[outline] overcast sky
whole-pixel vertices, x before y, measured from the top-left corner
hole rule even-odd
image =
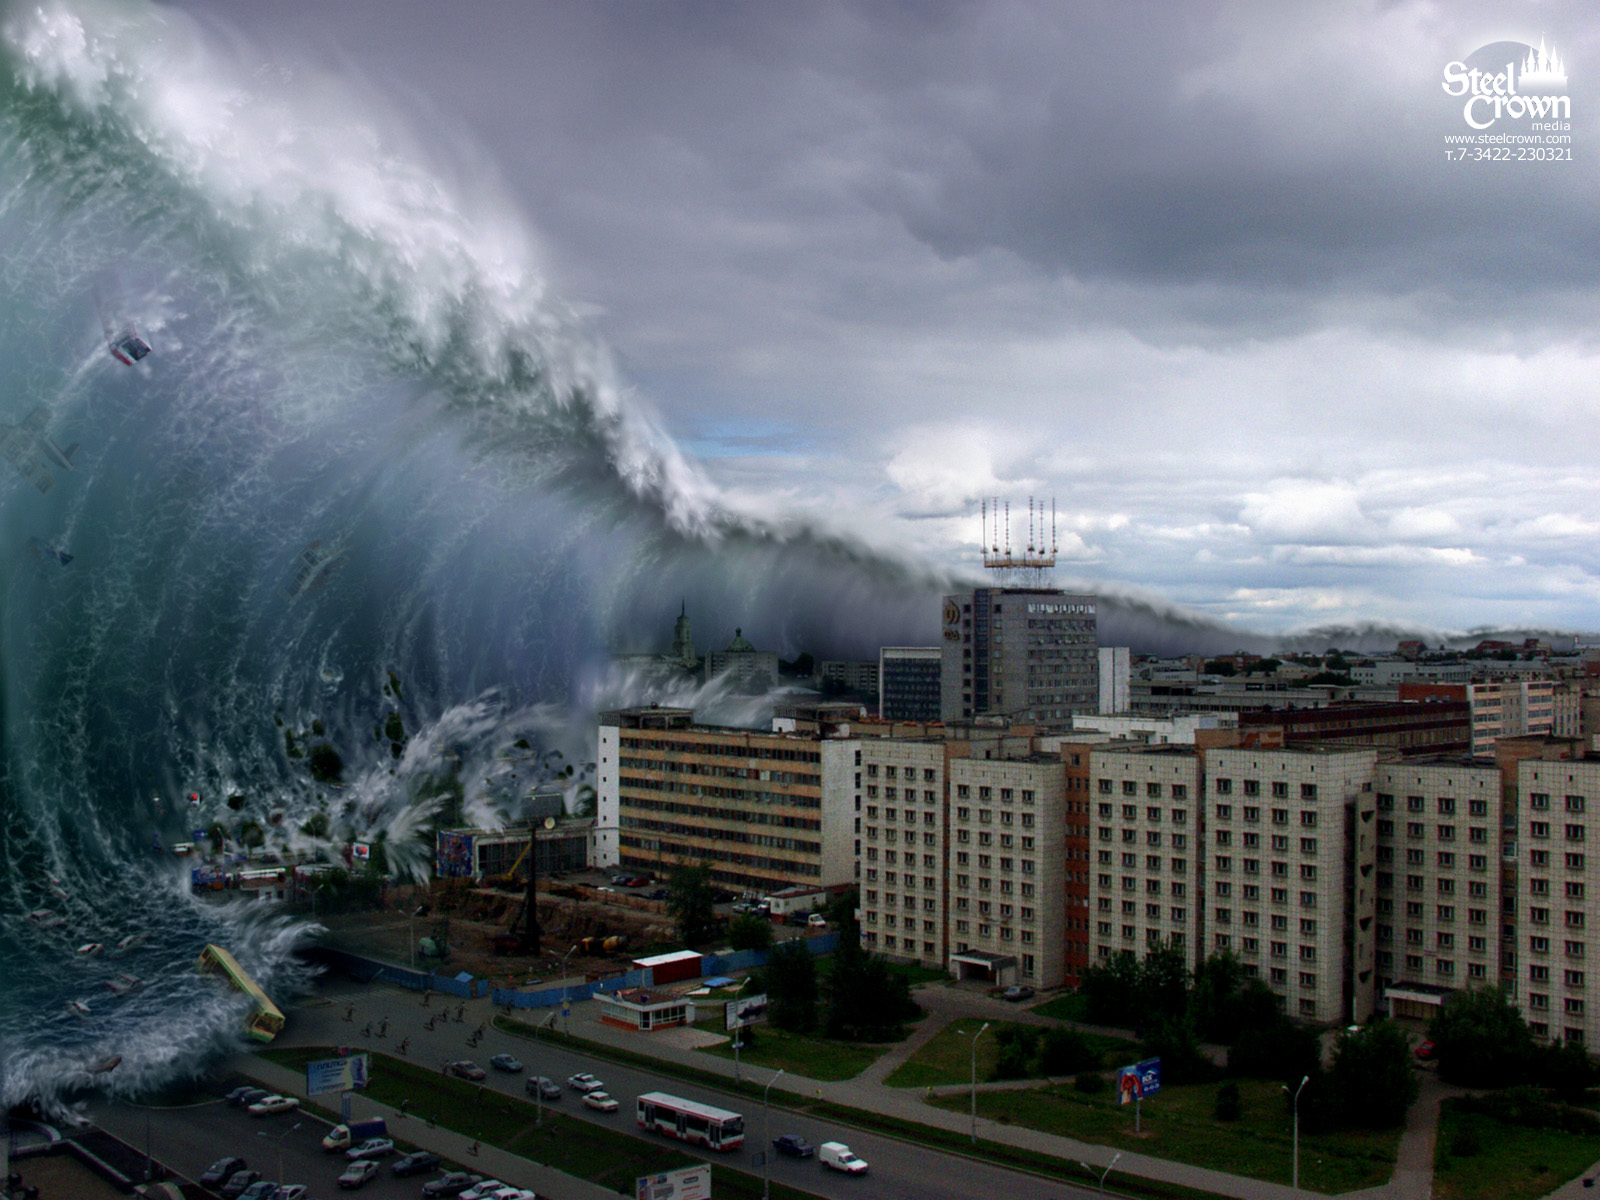
[[[1600,426],[1595,382],[1600,236],[1595,215],[1600,13],[1591,3],[695,3],[676,0],[492,3],[482,0],[189,0],[182,6],[267,69],[338,72],[404,117],[423,153],[460,188],[503,192],[525,217],[550,282],[609,344],[636,395],[739,502],[764,512],[812,511],[879,544],[918,547],[947,564],[976,565],[980,497],[1054,497],[1060,517],[1060,581],[1144,592],[1257,632],[1383,620],[1452,631],[1483,626],[1600,629]],[[1566,60],[1573,161],[1445,161],[1444,134],[1470,132],[1443,83],[1445,65],[1493,42],[1544,40]]]

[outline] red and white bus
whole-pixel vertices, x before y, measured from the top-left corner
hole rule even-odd
[[[639,1127],[718,1151],[730,1151],[742,1146],[744,1139],[744,1117],[740,1114],[663,1093],[647,1093],[639,1097],[637,1103],[637,1119]]]

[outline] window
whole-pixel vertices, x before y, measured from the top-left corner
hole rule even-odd
[[[1232,790],[1232,782],[1231,778],[1218,778],[1215,782],[1215,791],[1219,794],[1224,795],[1231,794]]]

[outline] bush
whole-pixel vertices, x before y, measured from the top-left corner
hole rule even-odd
[[[1549,1101],[1535,1087],[1519,1086],[1500,1092],[1476,1096],[1456,1097],[1445,1102],[1457,1106],[1459,1111],[1484,1115],[1507,1124],[1531,1128],[1543,1128],[1592,1137],[1600,1134],[1600,1117],[1589,1111],[1570,1107]]]
[[[1091,1072],[1083,1072],[1078,1074],[1074,1080],[1074,1087],[1077,1092],[1086,1095],[1096,1095],[1104,1092],[1108,1086],[1107,1082],[1102,1075]]]
[[[1454,1157],[1471,1157],[1477,1155],[1481,1148],[1477,1127],[1468,1123],[1454,1133],[1447,1146],[1447,1152]]]
[[[1214,1113],[1217,1120],[1228,1122],[1240,1120],[1243,1114],[1242,1100],[1237,1082],[1230,1080],[1222,1084],[1218,1090],[1215,1102]]]
[[[1046,1029],[1038,1040],[1036,1070],[1040,1076],[1063,1076],[1098,1066],[1100,1057],[1081,1034],[1074,1030],[1062,1027]]]

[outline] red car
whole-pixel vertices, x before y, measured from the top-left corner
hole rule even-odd
[[[447,1068],[448,1073],[467,1080],[476,1081],[481,1081],[487,1078],[487,1072],[469,1060],[459,1060],[449,1064]]]
[[[1420,1062],[1433,1061],[1436,1057],[1436,1045],[1430,1040],[1425,1040],[1414,1049],[1414,1057]]]

